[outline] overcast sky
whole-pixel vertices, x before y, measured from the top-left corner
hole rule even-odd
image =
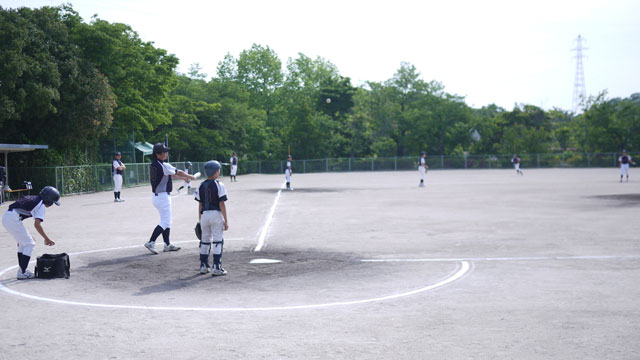
[[[391,78],[403,61],[414,64],[425,80],[442,82],[447,92],[464,96],[470,106],[479,107],[492,103],[511,110],[515,103],[533,104],[548,109],[555,107],[570,110],[576,73],[575,40],[580,33],[585,40],[584,72],[587,94],[592,96],[606,89],[611,97],[626,97],[640,90],[640,1],[636,0],[544,0],[528,1],[506,0],[411,1],[405,0],[367,1],[333,0],[320,1],[286,0],[217,1],[211,0],[108,0],[72,0],[73,7],[88,23],[94,14],[107,21],[129,24],[144,41],[150,41],[181,59],[178,71],[186,73],[191,63],[198,63],[209,76],[214,76],[218,62],[229,52],[235,57],[254,43],[271,47],[285,65],[288,58],[295,58],[300,52],[313,58],[320,56],[335,64],[342,75],[350,77],[354,86],[369,81],[383,81]],[[61,1],[43,0],[0,0],[2,8],[57,6]]]

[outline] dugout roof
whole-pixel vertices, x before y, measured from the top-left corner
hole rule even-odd
[[[20,144],[0,144],[0,153],[4,153],[4,166],[6,170],[6,181],[8,185],[9,180],[8,157],[9,152],[20,152],[33,151],[39,149],[48,149],[48,145],[42,145]]]

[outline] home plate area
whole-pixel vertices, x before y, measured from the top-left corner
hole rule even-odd
[[[177,252],[163,253],[151,255],[142,247],[75,255],[71,256],[71,277],[67,279],[43,280],[38,279],[27,282],[4,283],[6,287],[21,293],[39,297],[75,303],[96,304],[103,306],[138,306],[186,308],[195,307],[236,308],[302,307],[341,302],[355,302],[413,291],[451,276],[459,266],[454,263],[382,263],[362,262],[360,255],[312,250],[267,250],[259,252],[237,251],[226,251],[223,255],[223,264],[229,275],[213,277],[209,274],[203,275],[199,273],[198,247],[188,246]]]

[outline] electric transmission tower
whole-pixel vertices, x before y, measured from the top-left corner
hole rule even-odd
[[[576,113],[582,110],[581,103],[586,100],[586,91],[584,74],[583,61],[583,50],[587,50],[587,48],[583,48],[583,44],[581,43],[585,40],[579,34],[576,40],[577,44],[576,48],[572,49],[577,54],[573,57],[576,58],[576,69],[574,87],[573,95],[572,108],[573,112]]]

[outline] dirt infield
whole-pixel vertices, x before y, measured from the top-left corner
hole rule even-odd
[[[429,171],[425,188],[418,188],[418,172],[293,174],[293,191],[281,191],[284,175],[248,175],[228,184],[230,230],[226,232],[223,262],[229,274],[221,278],[198,274],[198,249],[193,230],[197,217],[197,203],[184,192],[173,197],[172,241],[183,247],[181,251],[151,255],[143,246],[158,221],[149,186],[122,190],[123,203],[113,203],[112,192],[63,197],[61,207],[48,208],[44,228],[57,245],[47,249],[29,219],[24,223],[37,241],[35,254],[67,252],[71,254],[71,279],[16,281],[15,241],[0,227],[0,302],[4,309],[0,331],[0,359],[134,359],[191,359],[207,357],[226,359],[459,359],[640,359],[640,223],[640,173],[628,183],[618,183],[617,169],[526,169],[522,178],[507,170]],[[251,263],[257,259],[279,260],[272,264]],[[264,245],[256,252],[257,242],[264,230]],[[266,220],[275,205],[270,223]]]

